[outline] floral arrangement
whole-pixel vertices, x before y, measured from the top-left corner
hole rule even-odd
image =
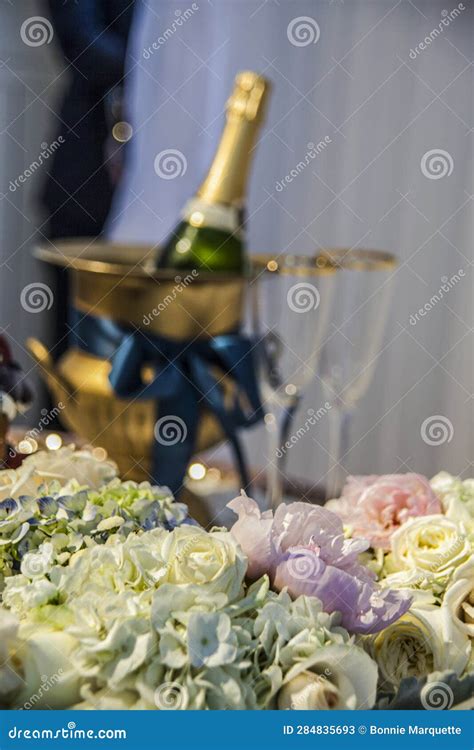
[[[50,451],[40,451],[25,458],[19,468],[0,471],[0,501],[12,497],[16,498],[27,495],[34,495],[43,487],[56,480],[62,486],[66,485],[68,481],[75,480],[80,484],[95,489],[117,477],[117,465],[111,461],[97,459],[92,452],[85,450],[75,450],[75,446],[65,446],[58,450]]]
[[[238,518],[230,531],[188,525],[184,507],[173,500],[166,489],[120,482],[112,465],[98,467],[91,456],[56,456],[46,471],[41,455],[25,469],[30,477],[10,477],[11,486],[34,486],[33,499],[11,496],[2,500],[8,526],[0,527],[1,541],[14,559],[4,580],[3,604],[0,610],[0,708],[160,709],[363,709],[381,707],[427,707],[427,694],[445,685],[450,705],[470,699],[474,682],[472,659],[472,526],[473,486],[442,473],[430,483],[418,476],[350,478],[341,498],[324,508],[298,502],[264,514],[245,494],[229,503]],[[11,554],[11,539],[25,523],[29,527]],[[362,537],[364,511],[370,515],[369,539]],[[72,476],[74,460],[84,473],[80,478]],[[31,513],[25,521],[14,520],[24,512]],[[349,494],[354,512],[347,518]]]
[[[207,532],[199,528],[182,526],[170,532],[158,529],[83,551],[66,568],[52,565],[45,549],[42,574],[23,573],[7,580],[0,622],[1,642],[12,657],[6,659],[7,679],[0,678],[0,685],[7,685],[0,695],[3,704],[20,708],[41,692],[41,675],[60,674],[56,684],[37,701],[35,707],[122,708],[247,709],[287,707],[292,699],[294,681],[303,708],[306,700],[300,677],[311,670],[313,695],[319,707],[364,708],[374,704],[378,671],[373,661],[340,624],[338,614],[326,614],[317,598],[302,596],[292,600],[288,594],[271,592],[266,575],[247,588],[244,583],[247,560],[229,532],[217,531]]]
[[[0,597],[7,577],[19,572],[26,565],[32,566],[33,571],[42,569],[45,549],[49,560],[65,566],[73,554],[90,545],[104,543],[112,536],[126,537],[129,533],[158,527],[171,528],[189,521],[186,505],[176,502],[168,489],[152,486],[148,483],[121,482],[116,475],[116,466],[110,462],[100,461],[87,451],[76,451],[72,448],[66,447],[56,451],[42,451],[27,458],[19,469],[0,471],[0,522]],[[25,562],[25,553],[30,553]]]
[[[341,497],[325,506],[340,516],[345,526],[346,535],[352,539],[368,538],[371,548],[363,554],[363,562],[374,571],[380,586],[411,593],[412,601],[409,611],[378,634],[367,639],[366,647],[379,666],[379,687],[390,695],[404,682],[422,678],[432,672],[452,671],[459,677],[468,675],[472,697],[474,681],[474,661],[472,649],[474,634],[474,479],[463,481],[442,471],[430,481],[415,474],[374,477],[349,477]],[[448,697],[451,704],[453,697],[451,688]]]

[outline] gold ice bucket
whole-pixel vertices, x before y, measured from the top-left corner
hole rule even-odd
[[[72,304],[78,311],[111,320],[129,327],[142,329],[146,332],[180,341],[189,341],[217,336],[237,329],[242,316],[245,279],[225,274],[182,271],[179,276],[175,272],[150,270],[150,260],[157,248],[96,242],[91,243],[90,239],[75,239],[40,247],[34,253],[44,261],[69,269],[72,285]],[[90,444],[104,447],[118,465],[122,476],[139,481],[150,478],[152,448],[157,409],[156,400],[128,400],[117,398],[108,379],[111,368],[109,361],[75,348],[69,349],[56,363],[44,345],[36,339],[29,339],[26,346],[40,366],[55,403],[61,402],[61,418],[67,427]],[[197,451],[209,448],[224,437],[219,424],[210,412],[203,408],[198,428]],[[222,383],[225,393],[232,397],[232,383],[225,377]],[[152,371],[143,373],[144,380],[152,378]]]

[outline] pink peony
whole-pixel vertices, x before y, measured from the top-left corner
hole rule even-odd
[[[349,476],[339,499],[329,501],[325,507],[338,515],[344,523],[350,526],[353,536],[368,539],[372,547],[381,548],[385,551],[389,551],[392,534],[411,517],[435,514],[442,512],[440,503],[426,478],[414,473],[376,476]]]
[[[300,502],[279,506],[274,515],[269,511],[261,514],[256,503],[244,494],[227,504],[239,517],[230,531],[249,559],[248,578],[255,579],[266,573],[270,578],[273,588],[279,591],[285,587],[293,598],[303,594],[319,598],[326,612],[340,611],[342,625],[349,631],[363,634],[374,633],[386,627],[406,612],[411,602],[411,598],[402,592],[379,588],[375,581],[375,575],[358,562],[359,554],[369,548],[369,542],[361,539],[349,540],[344,538],[342,522],[338,516],[324,508]]]

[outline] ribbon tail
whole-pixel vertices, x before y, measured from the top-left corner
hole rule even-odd
[[[249,404],[245,414],[236,400],[234,407],[234,419],[242,426],[248,427],[254,425],[263,418],[263,409],[260,396],[253,353],[252,342],[244,336],[222,335],[212,340],[210,344],[212,350],[222,362],[224,371],[236,382],[242,395],[244,395]]]
[[[162,485],[169,487],[175,497],[178,497],[183,487],[183,483],[186,470],[195,450],[199,417],[199,407],[193,386],[182,390],[179,396],[166,398],[159,401],[157,420],[155,427],[152,457],[152,479]]]
[[[227,436],[231,445],[231,448],[234,454],[236,464],[237,464],[241,482],[241,488],[251,495],[252,492],[252,486],[250,476],[247,467],[247,461],[241,442],[236,434],[231,435],[226,432]],[[222,425],[224,429],[226,428]]]
[[[222,388],[209,371],[206,362],[197,357],[190,364],[194,380],[197,384],[202,397],[205,402],[220,422],[221,426],[229,441],[234,454],[235,460],[241,479],[242,488],[251,492],[251,488],[250,477],[247,468],[247,464],[244,452],[237,434],[234,416],[226,410],[222,393]]]

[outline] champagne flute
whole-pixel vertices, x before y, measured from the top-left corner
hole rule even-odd
[[[251,324],[255,346],[258,376],[264,408],[268,450],[266,506],[275,510],[282,500],[282,479],[284,472],[285,446],[291,427],[292,419],[300,401],[304,387],[315,375],[324,335],[330,320],[336,267],[329,258],[289,255],[278,258],[263,255],[252,257],[253,273],[249,285],[251,304]]]
[[[391,299],[391,280],[397,261],[392,254],[376,250],[356,249],[330,249],[322,254],[339,268],[337,276],[337,303],[334,307],[332,321],[320,359],[320,374],[328,400],[331,404],[329,415],[329,470],[327,476],[327,499],[337,496],[341,489],[344,472],[341,462],[349,451],[349,435],[353,414],[362,396],[366,393],[373,375],[380,352]]]

